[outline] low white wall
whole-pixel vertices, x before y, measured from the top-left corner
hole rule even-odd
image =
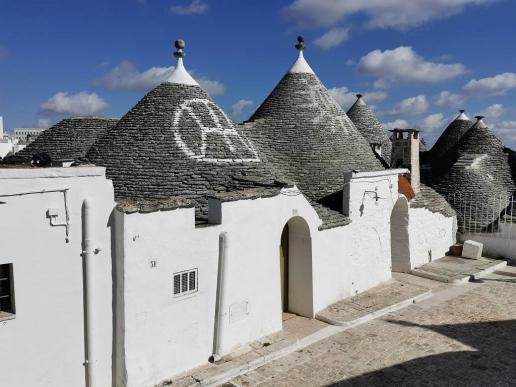
[[[516,224],[502,224],[500,226],[500,232],[494,233],[469,233],[459,234],[460,241],[471,240],[477,241],[483,243],[483,254],[491,257],[500,258],[507,258],[512,261],[516,261]]]
[[[454,244],[456,240],[456,217],[446,217],[439,213],[435,213],[423,208],[409,208],[409,232],[411,269],[422,265],[442,257],[449,251],[450,246]]]
[[[112,323],[111,286],[111,242],[108,222],[114,204],[112,183],[104,178],[104,168],[81,167],[65,169],[0,169],[0,195],[27,193],[23,195],[0,197],[0,236],[0,264],[13,263],[16,310],[16,318],[0,323],[0,386],[38,386],[65,387],[85,385],[85,346],[83,300],[82,235],[82,220],[81,209],[84,198],[91,197],[94,207],[95,247],[102,250],[93,257],[93,299],[95,310],[92,327],[93,353],[92,369],[98,386],[111,386]],[[37,191],[61,189],[68,188],[68,205],[70,225],[69,243],[65,242],[65,227],[52,227],[46,213],[49,208],[56,208],[59,214],[58,222],[65,221],[65,205],[63,192],[28,193]]]

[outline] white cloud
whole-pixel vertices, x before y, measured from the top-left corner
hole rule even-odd
[[[478,80],[476,79],[471,80],[463,87],[463,91],[468,94],[481,95],[503,95],[507,93],[510,89],[516,88],[516,73],[504,73],[491,77],[483,78]]]
[[[108,103],[101,98],[95,93],[90,93],[83,91],[79,93],[71,95],[65,92],[59,92],[40,105],[40,109],[43,113],[47,113],[79,115],[92,115],[108,107]]]
[[[201,0],[192,0],[190,4],[186,5],[175,5],[170,7],[170,10],[174,13],[182,15],[186,15],[201,14],[205,13],[208,9],[208,4],[207,4]]]
[[[152,67],[144,71],[139,72],[135,65],[129,61],[123,61],[105,75],[94,82],[112,89],[116,89],[138,91],[147,91],[158,85],[168,79],[174,70],[174,66],[164,67]],[[201,76],[196,80],[204,90],[211,96],[219,95],[225,93],[225,87],[218,81]],[[195,72],[191,71],[192,75]]]
[[[236,119],[237,117],[241,115],[245,108],[252,105],[253,101],[251,100],[241,99],[231,106],[230,112],[230,116],[232,119]]]
[[[326,50],[330,48],[338,46],[349,38],[349,28],[334,27],[324,34],[316,39],[315,39],[314,43],[322,49]]]
[[[285,10],[286,15],[300,25],[306,27],[330,27],[355,15],[363,15],[368,26],[374,28],[395,28],[404,29],[421,25],[437,19],[442,19],[460,13],[466,6],[492,3],[497,0],[376,0],[294,0]]]
[[[433,100],[436,105],[439,106],[462,107],[467,99],[465,95],[461,94],[452,93],[448,91],[442,91],[439,95],[434,96]]]
[[[382,127],[383,126],[385,130],[392,130],[398,128],[398,129],[403,128],[407,128],[409,124],[408,123],[406,120],[401,119],[397,119],[391,122],[382,123]]]
[[[446,120],[443,114],[441,113],[434,113],[436,114],[431,114],[419,122],[416,126],[425,131],[426,133],[433,132],[441,130]]]
[[[506,110],[502,104],[493,104],[484,109],[480,114],[481,115],[485,116],[486,120],[488,121],[497,122],[500,117],[504,114]]]
[[[45,129],[50,127],[52,121],[48,118],[39,118],[37,124],[36,124],[38,128],[43,128]]]
[[[347,87],[343,86],[344,87],[336,87],[328,89],[328,93],[332,96],[343,109],[346,110],[356,101],[356,92],[351,92]],[[382,91],[374,91],[376,92],[363,93],[363,98],[367,103],[371,103],[375,102],[382,101],[387,97],[386,93]]]
[[[127,61],[123,61],[101,78],[96,81],[97,84],[101,84],[112,89],[134,90],[141,91],[146,91],[156,86],[168,78],[174,70],[174,66],[166,67],[152,67],[140,73],[132,62]]]
[[[387,113],[387,115],[416,115],[421,114],[427,111],[429,107],[429,104],[425,95],[418,95],[418,96],[407,98],[403,100],[396,105],[394,109]]]
[[[498,123],[497,123],[493,130],[499,135],[509,142],[516,142],[516,121],[502,121]],[[516,145],[516,144],[512,143],[514,144],[507,144],[513,147]]]
[[[378,49],[371,52],[361,58],[358,65],[359,72],[363,74],[379,77],[379,80],[374,84],[378,87],[384,87],[395,82],[424,82],[429,83],[442,81],[454,78],[466,72],[466,68],[463,64],[457,63],[447,64],[428,61],[414,51],[411,47],[401,46],[394,49],[382,51]]]
[[[225,87],[219,81],[213,80],[208,79],[203,77],[199,77],[196,79],[200,86],[205,90],[207,94],[213,97],[214,96],[223,94],[225,91]]]

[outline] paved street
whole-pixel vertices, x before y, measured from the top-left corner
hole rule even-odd
[[[333,336],[266,365],[230,381],[226,386],[346,386],[350,385],[375,386],[516,386],[516,267],[507,267],[480,281],[450,288],[420,303]]]

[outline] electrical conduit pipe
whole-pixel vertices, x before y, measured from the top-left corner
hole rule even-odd
[[[226,308],[228,290],[227,279],[229,278],[227,274],[229,269],[228,260],[229,239],[227,232],[222,232],[219,237],[219,260],[218,271],[217,292],[215,316],[215,322],[213,350],[213,355],[209,358],[210,362],[215,362],[221,359],[222,355],[222,340],[227,323],[227,306]]]

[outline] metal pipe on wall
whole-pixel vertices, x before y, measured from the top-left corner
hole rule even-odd
[[[84,324],[85,346],[85,362],[84,362],[86,378],[86,387],[95,387],[95,382],[92,352],[93,354],[92,326],[93,314],[92,285],[93,271],[91,259],[95,253],[93,245],[94,239],[93,208],[91,199],[85,199],[82,205],[83,235],[82,246],[84,289]]]
[[[222,339],[227,323],[227,309],[226,305],[227,295],[227,282],[229,266],[228,263],[228,256],[229,240],[227,232],[222,232],[219,236],[219,260],[217,282],[217,292],[215,316],[214,343],[213,344],[213,353],[210,359],[211,362],[215,362],[221,359],[222,353]]]

